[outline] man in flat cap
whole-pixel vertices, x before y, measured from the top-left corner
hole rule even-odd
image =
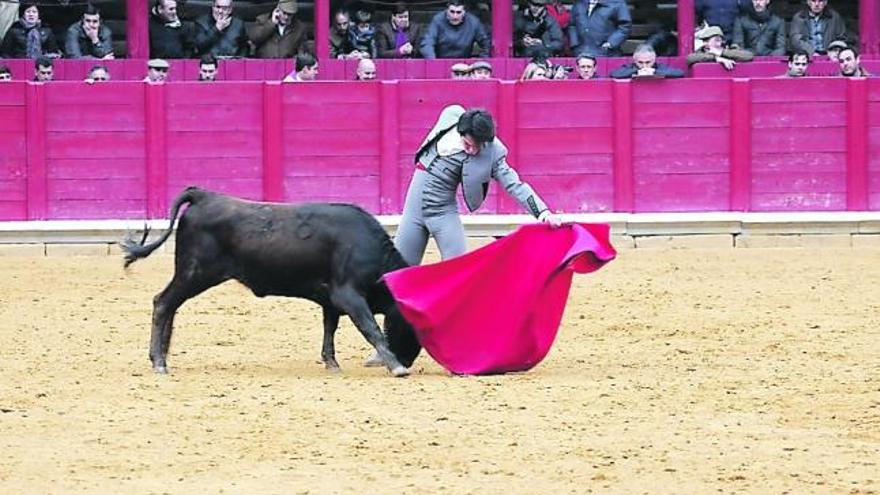
[[[493,74],[493,70],[492,66],[488,61],[478,60],[470,65],[470,77],[473,79],[491,79]]]
[[[170,65],[165,59],[150,59],[147,64],[148,71],[146,76],[143,81],[152,84],[163,84],[166,80]]]
[[[725,48],[724,34],[721,28],[717,26],[709,26],[702,29],[696,33],[696,38],[702,42],[702,46],[695,52],[687,56],[687,62],[689,66],[696,63],[709,62],[717,62],[723,66],[726,70],[733,70],[737,62],[745,62],[750,61],[755,57],[752,53],[746,50]]]
[[[303,51],[303,45],[306,39],[306,27],[296,16],[297,10],[296,0],[280,0],[274,10],[270,13],[263,14],[257,17],[255,23],[248,31],[249,38],[256,48],[256,57],[261,58],[291,58]]]

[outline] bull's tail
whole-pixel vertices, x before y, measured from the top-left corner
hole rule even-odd
[[[175,222],[179,213],[181,207],[185,204],[195,204],[198,199],[204,196],[205,191],[195,187],[189,187],[177,197],[171,209],[169,225],[167,229],[160,238],[149,244],[145,244],[150,229],[145,225],[143,236],[139,241],[133,238],[132,234],[129,232],[119,245],[124,252],[124,268],[128,266],[139,259],[147,257],[167,240],[173,231]]]

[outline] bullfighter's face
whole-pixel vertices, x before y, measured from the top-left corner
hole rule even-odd
[[[465,153],[472,156],[479,154],[482,145],[471,136],[466,134],[462,136],[462,145]]]

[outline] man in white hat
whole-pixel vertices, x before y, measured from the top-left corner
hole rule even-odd
[[[753,53],[746,50],[725,48],[724,34],[720,27],[716,26],[709,26],[702,29],[696,33],[696,37],[702,42],[702,46],[695,52],[687,56],[687,62],[689,66],[696,63],[709,62],[717,62],[723,66],[726,70],[733,70],[737,62],[744,62],[751,61],[754,57]]]
[[[147,64],[148,71],[146,76],[143,81],[152,84],[162,84],[166,81],[168,72],[170,67],[169,63],[163,59],[150,59]]]

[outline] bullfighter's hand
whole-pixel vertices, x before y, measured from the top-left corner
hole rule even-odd
[[[563,224],[561,216],[550,212],[549,210],[545,210],[539,215],[538,220],[549,225],[554,228],[558,228]]]

